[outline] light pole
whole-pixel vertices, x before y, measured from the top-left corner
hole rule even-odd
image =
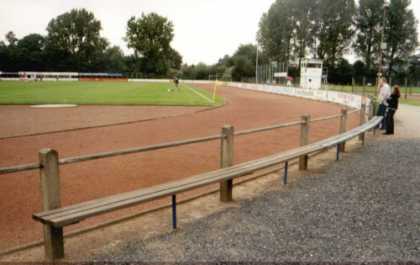
[[[380,47],[379,52],[380,50],[380,56],[378,74],[378,80],[383,76],[384,76],[383,68],[384,60],[384,51],[386,48],[386,43],[384,42],[385,34],[386,21],[387,11],[389,5],[387,1],[384,2],[383,18],[382,25],[381,40]]]
[[[256,71],[255,69],[256,84],[260,83],[258,81],[258,72],[259,56],[259,47],[258,47],[259,45],[257,41],[256,48]]]

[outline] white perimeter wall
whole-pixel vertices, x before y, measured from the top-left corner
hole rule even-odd
[[[299,88],[269,85],[244,83],[229,82],[224,84],[228,86],[237,88],[270,93],[290,96],[335,103],[357,109],[360,109],[363,101],[369,107],[370,101],[368,98],[357,95],[346,93],[333,91],[305,89]],[[130,79],[129,82],[154,82],[158,83],[167,82],[172,82],[172,80],[166,79]],[[200,84],[213,84],[214,81],[181,80],[183,83]]]
[[[266,85],[253,84],[239,83],[227,83],[228,86],[244,89],[284,95],[297,97],[315,100],[335,103],[347,106],[356,109],[360,109],[363,102],[368,105],[370,104],[370,99],[357,95],[346,93],[333,91],[319,90],[303,89],[299,88],[278,86]]]

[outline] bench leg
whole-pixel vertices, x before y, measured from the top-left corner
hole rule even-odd
[[[220,201],[223,202],[232,202],[233,200],[233,180],[225,180],[227,181],[222,181],[220,184]]]
[[[172,195],[172,226],[173,230],[176,230],[177,228],[177,200],[176,195]]]
[[[284,171],[283,180],[283,184],[286,185],[288,184],[288,172],[289,162],[287,161],[285,162]]]
[[[308,168],[308,162],[309,158],[308,155],[304,155],[299,158],[299,170],[302,171],[307,170]]]
[[[361,133],[363,134],[359,135],[359,139],[362,143],[362,145],[365,145],[366,134],[365,133]]]
[[[346,143],[344,142],[339,144],[340,151],[341,153],[345,153],[345,151]]]
[[[340,150],[340,145],[337,145],[336,150],[336,161],[339,161],[340,159],[340,154],[341,148]]]
[[[44,241],[45,255],[48,260],[53,260],[60,259],[64,258],[64,247],[63,228],[58,228],[48,225],[44,225]]]

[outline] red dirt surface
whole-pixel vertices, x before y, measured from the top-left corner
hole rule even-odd
[[[217,134],[223,125],[232,124],[238,130],[261,127],[273,124],[299,120],[302,115],[308,113],[315,118],[339,113],[341,107],[337,105],[283,96],[224,87],[220,92],[227,102],[226,106],[214,110],[164,119],[130,124],[18,138],[0,140],[0,167],[36,162],[39,150],[46,147],[58,150],[61,157],[75,156],[173,141]],[[64,166],[60,168],[62,187],[62,204],[67,205],[118,193],[130,191],[184,178],[218,168],[219,164],[219,141],[198,144],[134,155],[123,156]],[[31,219],[32,213],[41,211],[38,171],[26,172],[0,176],[0,250],[43,238],[41,225]],[[235,163],[245,162],[298,146],[299,128],[295,127],[235,138]],[[156,202],[90,219],[81,224],[65,229],[67,231],[101,222],[130,213],[134,213],[149,207],[158,205],[169,200]],[[338,133],[338,120],[312,124],[310,130],[311,142],[333,135]],[[350,116],[349,128],[357,125],[358,113]],[[75,120],[92,120],[80,110],[80,116],[71,116]],[[31,124],[31,130],[39,131],[42,123]],[[53,110],[54,115],[60,116],[60,112],[66,110]],[[161,222],[169,222],[170,216]],[[61,124],[57,122],[57,127],[62,128]],[[8,126],[2,123],[1,127]]]
[[[35,108],[28,106],[0,106],[0,138],[12,137],[39,134],[55,131],[71,130],[92,127],[104,126],[116,124],[146,121],[153,119],[178,116],[192,113],[206,109],[202,107],[164,107],[142,106],[133,106],[129,107],[123,106],[82,106],[74,108],[51,109]]]

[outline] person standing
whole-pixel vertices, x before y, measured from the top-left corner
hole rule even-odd
[[[175,86],[177,91],[179,91],[179,78],[177,77],[175,77],[174,82]]]
[[[385,78],[381,78],[379,82],[379,91],[378,100],[379,104],[380,104],[378,109],[377,116],[381,116],[384,117],[384,119],[381,123],[379,127],[379,128],[383,130],[385,129],[385,114],[387,106],[387,99],[390,97],[391,93],[391,89],[387,82]]]
[[[393,135],[394,133],[394,126],[395,128],[394,120],[394,116],[399,106],[399,99],[401,95],[400,91],[400,87],[397,85],[395,86],[394,86],[392,94],[390,96],[386,101],[387,105],[385,117],[385,135]]]

